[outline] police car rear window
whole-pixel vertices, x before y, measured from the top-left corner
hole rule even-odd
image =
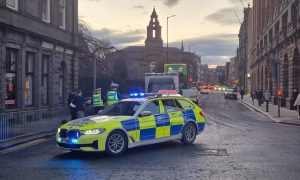
[[[193,104],[185,100],[181,99],[177,99],[176,101],[178,101],[179,105],[180,103],[181,108],[185,110],[190,109],[194,109],[195,107]]]
[[[162,100],[163,105],[166,113],[173,112],[177,111],[177,108],[173,99],[170,99],[166,100]]]
[[[160,114],[159,102],[157,101],[149,101],[149,102],[145,107],[143,110],[144,111],[149,111],[153,113],[151,114]]]

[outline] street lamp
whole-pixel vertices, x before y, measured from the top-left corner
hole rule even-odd
[[[168,63],[168,22],[169,18],[175,17],[177,15],[171,15],[173,16],[168,16],[167,19],[167,65]]]

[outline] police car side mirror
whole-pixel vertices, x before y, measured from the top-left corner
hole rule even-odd
[[[101,115],[99,114],[104,110],[99,110],[97,114],[97,115]]]
[[[148,111],[143,111],[140,115],[141,117],[150,116],[152,115],[152,112]]]

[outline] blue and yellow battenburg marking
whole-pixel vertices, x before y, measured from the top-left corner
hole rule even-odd
[[[192,110],[185,110],[181,111],[174,112],[167,114],[161,114],[144,117],[139,118],[135,119],[132,119],[121,121],[122,126],[127,132],[131,136],[136,138],[134,140],[130,138],[130,143],[137,141],[141,141],[148,140],[176,135],[181,133],[183,126],[187,121],[194,121],[197,123],[199,131],[203,131],[205,123],[200,120],[201,117],[195,117],[198,115]]]

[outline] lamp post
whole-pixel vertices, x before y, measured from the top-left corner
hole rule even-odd
[[[171,15],[173,16],[168,16],[167,19],[167,65],[168,63],[168,22],[169,18],[175,17],[177,15]]]

